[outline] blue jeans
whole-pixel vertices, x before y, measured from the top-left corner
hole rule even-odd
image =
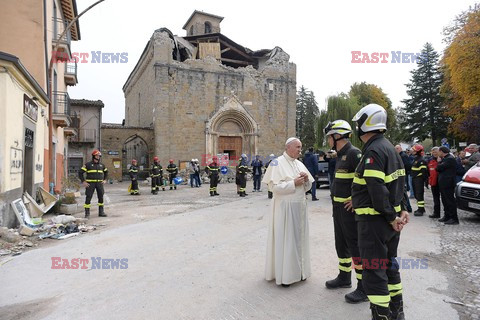
[[[196,186],[198,187],[202,185],[200,184],[202,184],[200,178],[200,174],[198,173],[193,174],[195,175]]]
[[[253,178],[254,186],[254,190],[260,190],[261,182],[261,175],[254,175]]]
[[[196,177],[196,175],[197,174],[194,173],[190,174],[190,183],[191,187],[194,187],[194,180],[195,182],[195,187],[198,187],[199,186],[198,181]]]

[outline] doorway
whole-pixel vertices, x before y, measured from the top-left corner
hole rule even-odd
[[[33,195],[33,170],[34,154],[33,149],[34,143],[34,132],[26,127],[25,130],[25,139],[24,162],[24,173],[23,188],[24,192],[28,192],[31,195]]]
[[[217,153],[227,153],[229,156],[229,160],[238,160],[242,153],[242,137],[236,136],[220,136],[218,140],[218,144]]]

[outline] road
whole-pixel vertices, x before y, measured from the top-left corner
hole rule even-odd
[[[270,200],[266,196],[266,192],[250,194],[247,198],[237,198],[232,183],[219,186],[220,197],[207,197],[208,186],[204,185],[198,189],[182,186],[179,190],[154,196],[147,194],[138,197],[138,202],[124,195],[124,187],[106,186],[113,204],[106,206],[110,221],[123,217],[128,222],[91,234],[85,234],[36,249],[15,257],[0,267],[0,319],[250,319],[369,319],[368,303],[353,305],[345,303],[343,296],[351,289],[327,290],[323,284],[337,274],[337,262],[333,239],[333,228],[328,190],[323,189],[316,192],[321,201],[309,202],[310,238],[312,265],[312,278],[284,289],[264,280],[267,223],[270,212]],[[451,288],[456,280],[450,267],[442,260],[442,225],[425,217],[414,217],[402,233],[399,254],[402,259],[428,259],[428,269],[411,268],[401,270],[407,319],[462,319],[458,312],[449,301],[455,300]],[[89,259],[86,269],[52,269],[52,256],[64,259]],[[97,259],[128,259],[125,269],[93,269],[92,256]]]

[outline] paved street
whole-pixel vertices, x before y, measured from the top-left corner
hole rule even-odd
[[[142,196],[126,196],[126,183],[107,185],[107,193],[111,202],[107,207],[108,219],[92,218],[97,222],[101,221],[107,225],[105,229],[62,241],[51,240],[48,244],[14,257],[0,266],[0,319],[9,319],[267,319],[369,319],[368,304],[352,305],[345,303],[343,297],[350,289],[334,291],[325,289],[324,282],[336,275],[337,267],[328,190],[324,189],[318,191],[319,202],[309,202],[312,267],[312,278],[285,289],[263,279],[269,206],[266,192],[251,194],[243,200],[236,196],[233,184],[219,185],[219,197],[208,197],[208,185],[197,189],[183,186],[178,191],[167,191],[157,196],[150,196],[147,186],[141,185]],[[406,265],[402,272],[407,319],[477,319],[480,291],[478,258],[480,241],[477,236],[480,220],[475,215],[461,213],[460,226],[444,226],[426,217],[413,217],[403,232],[399,250],[400,259],[428,259],[428,269],[421,269]],[[52,269],[52,257],[89,259],[88,269]],[[92,269],[92,256],[107,259],[128,259],[125,269]],[[464,307],[451,302],[465,303]]]

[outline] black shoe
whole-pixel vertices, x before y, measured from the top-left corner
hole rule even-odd
[[[282,287],[288,287],[291,285],[287,284],[281,284]]]
[[[390,309],[391,308],[385,307],[387,308],[383,307],[371,303],[370,306],[370,307],[372,314],[372,320],[392,320],[392,315]]]
[[[414,212],[414,216],[423,216],[424,212],[417,210]]]
[[[335,279],[331,280],[325,282],[325,286],[329,289],[346,288],[351,288],[350,272],[341,272]]]
[[[316,198],[312,198],[312,201],[318,201],[320,199]]]
[[[389,304],[389,307],[391,311],[392,316],[392,320],[403,320],[405,319],[403,307],[403,301],[402,294],[400,294],[395,296],[391,297],[391,300]]]
[[[212,190],[210,193],[210,196],[214,196],[214,192]]]
[[[354,304],[362,302],[365,302],[369,300],[365,292],[364,293],[362,282],[359,280],[357,283],[357,287],[354,291],[349,293],[345,295],[345,298],[346,302]]]
[[[90,215],[90,209],[89,208],[85,208],[85,218],[87,218],[88,219]]]
[[[173,190],[172,186],[171,188],[170,186],[170,190]]]
[[[107,217],[107,216],[104,211],[104,207],[102,206],[100,206],[99,209],[99,217]]]
[[[408,213],[412,213],[412,208],[410,207],[408,207],[407,210]]]
[[[273,192],[269,191],[268,192],[268,198],[271,199],[273,198]]]
[[[440,218],[440,215],[438,214],[433,214],[428,216],[430,217],[428,218]]]
[[[458,220],[450,219],[444,222],[445,225],[458,225],[459,223],[459,221]]]
[[[446,217],[445,216],[443,217],[438,220],[439,222],[443,222],[447,221]]]
[[[240,192],[239,196],[241,197],[245,197],[246,193],[245,195],[245,192]]]
[[[215,190],[214,192],[214,196],[219,196],[219,195]]]

